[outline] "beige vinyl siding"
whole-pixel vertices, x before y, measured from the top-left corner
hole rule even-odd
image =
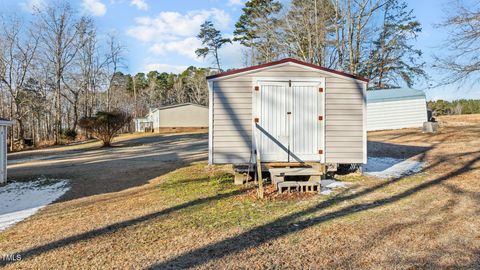
[[[174,106],[170,108],[160,109],[154,112],[151,121],[153,122],[154,128],[189,127],[208,127],[208,108],[203,106],[190,104],[182,106]]]
[[[348,78],[335,77],[328,73],[292,65],[285,65],[262,71],[258,71],[233,77],[222,78],[212,83],[213,103],[213,132],[212,145],[213,163],[219,164],[224,163],[240,164],[249,162],[250,157],[252,134],[252,77],[326,78],[325,92],[326,104],[326,116],[325,147],[326,163],[363,163],[364,143],[363,138],[364,134],[363,111],[364,98],[362,82]]]
[[[251,145],[252,129],[252,102],[251,81],[219,81],[213,83],[213,163],[229,163],[240,164],[249,162]]]
[[[363,121],[363,107],[365,100],[363,89],[363,83],[355,80],[327,77],[326,80],[326,140],[326,151],[326,162],[331,163],[362,163],[364,151],[363,147],[365,123]]]

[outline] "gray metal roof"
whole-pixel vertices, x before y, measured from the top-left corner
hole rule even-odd
[[[185,106],[192,105],[204,108],[208,108],[208,106],[198,105],[200,104],[188,103],[184,103],[182,104],[178,104],[166,106],[160,107],[157,109],[160,110],[168,109],[172,108]]]
[[[371,90],[367,91],[367,102],[377,102],[388,101],[401,100],[418,99],[422,98],[425,99],[425,94],[423,91],[409,88],[396,88],[392,89],[387,89]]]
[[[183,104],[178,104],[166,106],[155,108],[150,111],[145,117],[149,116],[148,115],[153,113],[159,110],[163,110],[168,109],[179,107],[186,106],[190,106],[190,105],[199,107],[204,108],[208,108],[208,106],[201,105],[193,103],[181,103]]]

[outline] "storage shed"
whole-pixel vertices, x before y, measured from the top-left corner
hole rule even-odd
[[[13,123],[4,119],[0,118],[0,183],[4,183],[7,179],[7,144],[8,126],[12,125]]]
[[[135,131],[138,132],[152,132],[153,130],[153,123],[148,120],[150,119],[143,117],[141,118],[135,118],[134,121]]]
[[[257,149],[261,157],[261,162],[268,163],[282,162],[301,163],[312,162],[341,164],[366,163],[367,159],[366,106],[366,90],[368,81],[363,78],[293,59],[289,58],[247,68],[229,71],[207,77],[209,88],[209,163],[243,165],[251,163],[253,150]]]
[[[423,91],[407,88],[398,88],[392,89],[372,90],[367,92],[367,130],[369,131],[406,128],[419,128],[423,126],[423,123],[427,121],[427,106],[425,94]]]
[[[145,127],[152,129],[156,132],[169,129],[190,128],[208,128],[208,108],[209,107],[191,103],[186,103],[182,104],[179,104],[152,109],[144,118],[139,118],[135,119],[136,132],[141,132],[145,131]]]

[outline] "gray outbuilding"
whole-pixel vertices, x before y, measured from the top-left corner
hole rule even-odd
[[[208,108],[209,107],[191,103],[186,103],[161,107],[153,109],[144,117],[135,119],[135,127],[137,132],[144,132],[148,130],[152,130],[156,132],[169,129],[192,128],[204,128],[208,127]]]
[[[207,77],[209,88],[209,164],[225,164],[244,165],[252,162],[252,154],[256,148],[260,154],[262,163],[303,163],[312,162],[324,164],[350,164],[367,163],[366,104],[366,90],[368,81],[363,78],[293,59],[289,58],[256,66],[225,72]]]
[[[7,178],[7,143],[8,127],[12,125],[13,123],[5,119],[0,118],[0,183],[2,183],[6,182]]]
[[[423,126],[423,123],[427,121],[427,106],[425,94],[423,91],[407,88],[398,88],[394,89],[384,89],[367,91],[367,131],[409,128],[419,128]]]

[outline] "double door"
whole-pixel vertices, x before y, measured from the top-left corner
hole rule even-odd
[[[254,113],[255,121],[254,129],[257,147],[260,153],[262,162],[317,162],[322,161],[322,152],[324,141],[324,99],[323,94],[324,84],[322,80],[314,81],[288,80],[258,80],[255,92],[255,109]]]

